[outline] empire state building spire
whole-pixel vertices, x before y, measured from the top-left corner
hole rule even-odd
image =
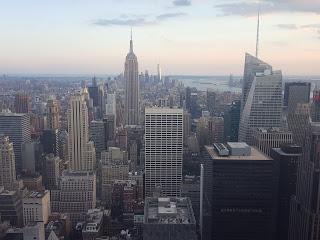
[[[130,50],[126,57],[124,74],[125,82],[125,124],[128,125],[138,125],[139,123],[139,113],[140,115],[139,106],[139,80],[138,63],[137,58],[133,51],[132,29],[131,28],[130,49]]]
[[[130,44],[130,53],[133,53],[133,46],[132,33],[132,29],[131,27],[131,31]]]

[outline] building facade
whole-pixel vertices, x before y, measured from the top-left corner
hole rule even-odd
[[[27,225],[28,223],[35,222],[41,222],[44,224],[48,223],[49,216],[51,213],[50,196],[50,192],[47,190],[41,192],[31,191],[30,191],[24,194],[23,201],[23,213],[24,225]]]
[[[264,128],[256,128],[253,134],[253,145],[257,147],[260,151],[269,156],[272,148],[278,148],[282,146],[282,145],[289,144],[293,143],[293,137],[291,132],[278,128],[272,128],[268,129]]]
[[[154,190],[160,187],[164,196],[179,196],[181,191],[182,175],[183,147],[183,109],[156,108],[146,108],[145,111],[145,196],[152,196]]]
[[[290,112],[294,112],[296,108],[298,103],[299,103],[303,104],[311,102],[310,101],[311,83],[305,82],[286,82],[285,84],[284,97],[284,106],[287,107],[287,111]]]
[[[15,96],[14,105],[15,113],[24,113],[26,114],[30,113],[31,107],[31,100],[29,95],[25,93],[17,93]]]
[[[47,128],[50,129],[59,129],[59,106],[57,101],[53,99],[49,99],[47,102],[46,108],[46,112]]]
[[[51,198],[53,211],[55,211],[68,214],[70,216],[70,220],[73,226],[77,224],[77,222],[85,220],[85,216],[88,210],[95,208],[96,204],[96,175],[92,172],[72,172],[64,171],[60,178],[59,185],[59,189],[51,191],[52,196]]]
[[[22,145],[31,141],[31,137],[30,118],[27,114],[7,113],[0,113],[0,134],[3,135],[8,136],[10,141],[14,144],[13,145],[15,155],[16,167],[17,172],[20,172],[22,169]]]
[[[273,71],[271,66],[264,63],[260,60],[248,54],[247,53],[246,58],[242,102],[242,109],[239,130],[239,140],[252,145],[252,138],[253,130],[259,127],[271,128],[272,127],[281,127],[282,119],[282,75],[281,71]]]
[[[91,141],[89,141],[89,132],[88,111],[85,100],[82,95],[71,96],[70,103],[68,113],[68,134],[69,132],[68,145],[69,169],[72,171],[92,171],[95,167],[96,161],[95,156],[95,152],[94,143]]]
[[[286,145],[279,148],[271,148],[271,158],[278,162],[279,166],[279,186],[278,205],[277,228],[277,237],[276,239],[280,240],[284,239],[288,239],[289,226],[290,212],[290,203],[291,199],[296,193],[297,173],[297,169],[298,163],[301,158],[302,152],[302,147],[295,145]]]
[[[256,149],[242,142],[230,143],[225,144],[214,144],[214,146],[206,146],[203,154],[204,158],[204,201],[203,203],[205,216],[202,235],[207,239],[217,240],[224,239],[231,239],[235,240],[239,239],[253,240],[260,239],[271,240],[275,239],[276,228],[278,180],[279,176],[277,163]]]
[[[10,142],[8,137],[4,136],[0,136],[0,186],[2,186],[7,190],[13,190],[16,186],[16,175],[15,162],[15,158],[13,144]]]

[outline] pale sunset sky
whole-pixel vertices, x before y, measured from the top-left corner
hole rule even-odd
[[[180,74],[209,75],[227,75],[231,73],[238,75],[243,74],[244,52],[255,53],[255,47],[258,1],[254,0],[0,0],[0,74],[117,74],[123,71],[124,60],[129,48],[130,28],[133,27],[134,50],[139,60],[139,72],[147,69],[152,73],[156,72],[157,62],[161,64],[164,75]],[[320,0],[260,0],[261,15],[260,36],[260,58],[272,65],[277,69],[281,69],[285,75],[320,75]]]

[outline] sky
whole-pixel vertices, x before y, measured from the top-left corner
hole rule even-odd
[[[130,29],[133,28],[134,50],[138,58],[140,71],[156,72],[157,64],[160,63],[164,75],[182,74],[187,75],[242,75],[245,52],[255,54],[255,48],[257,21],[257,10],[261,8],[259,57],[270,64],[276,69],[281,69],[285,75],[320,75],[320,0],[260,0],[260,4],[257,0],[44,0],[0,0],[0,74],[117,74],[122,73],[125,57],[129,49]]]

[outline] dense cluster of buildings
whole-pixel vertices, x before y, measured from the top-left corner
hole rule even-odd
[[[246,240],[319,240],[319,194],[320,90],[310,82],[284,82],[281,71],[275,71],[271,65],[250,54],[246,53],[242,93],[223,92],[212,89],[201,91],[195,88],[185,87],[179,79],[163,76],[160,65],[157,66],[157,75],[153,76],[147,72],[139,73],[137,56],[135,54],[131,37],[129,53],[126,55],[124,73],[114,78],[102,79],[94,77],[88,87],[86,81],[54,82],[39,79],[10,85],[12,94],[7,94],[7,85],[0,84],[0,145],[0,238],[29,240],[98,239],[155,240],[159,239]]]

